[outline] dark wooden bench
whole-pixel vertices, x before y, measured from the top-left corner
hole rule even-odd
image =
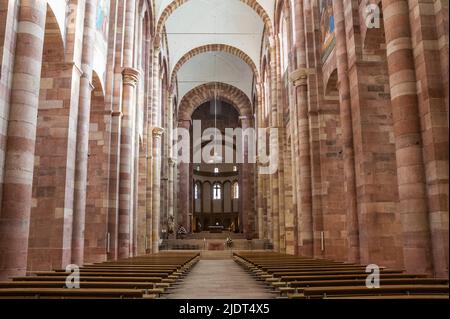
[[[114,281],[115,282],[127,282],[131,281],[133,282],[166,283],[173,283],[176,281],[173,279],[168,279],[160,277],[122,277],[118,276],[116,277],[86,276],[80,275],[80,282],[96,281],[98,282],[103,281],[110,282]],[[12,280],[15,281],[65,281],[68,276],[62,275],[60,276],[35,276],[13,277]]]
[[[139,282],[80,282],[80,288],[75,288],[78,289],[92,288],[99,289],[138,289],[144,291],[144,294],[151,294],[160,295],[165,292],[165,287],[156,287],[157,283]],[[0,289],[9,288],[67,288],[65,281],[12,281],[8,282],[0,282]]]
[[[298,281],[290,282],[285,286],[278,287],[281,297],[289,294],[295,294],[302,293],[304,289],[312,287],[331,287],[335,286],[339,287],[346,286],[365,286],[366,282],[365,278],[357,279],[333,279],[327,280],[305,281]],[[380,279],[380,286],[399,285],[448,285],[448,279],[424,278],[407,278],[403,277],[395,278],[388,278],[384,277]]]
[[[80,288],[71,289],[66,287],[67,276],[72,273],[59,269],[52,271],[39,271],[31,272],[29,276],[15,277],[9,282],[0,282],[0,298],[156,298],[178,280],[196,264],[199,258],[199,253],[186,253],[184,254],[161,254],[83,265],[80,269]]]
[[[325,298],[329,296],[377,295],[401,295],[424,294],[428,295],[431,294],[448,294],[449,289],[448,285],[429,285],[413,284],[411,285],[384,285],[379,288],[374,288],[370,289],[365,286],[348,286],[338,287],[334,286],[330,287],[317,287],[305,288],[302,295],[291,295],[290,298],[296,298],[296,296],[302,298]]]
[[[131,289],[81,289],[53,288],[0,288],[0,298],[16,298],[20,297],[37,298],[109,298],[144,298],[145,296],[143,290]]]

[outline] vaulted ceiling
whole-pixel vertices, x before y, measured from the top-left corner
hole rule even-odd
[[[165,21],[164,25],[167,35],[171,73],[177,63],[189,52],[199,47],[212,44],[224,44],[246,54],[254,65],[259,66],[261,46],[265,23],[261,17],[251,6],[252,2],[264,9],[266,15],[272,19],[274,10],[274,0],[176,0],[156,0],[156,8],[157,18]],[[228,52],[213,51],[200,53],[193,56],[183,64],[177,73],[179,101],[190,90],[202,84],[210,82],[223,82],[234,86],[240,89],[251,99],[252,80],[254,75],[251,67],[239,57]],[[168,7],[181,2],[181,4],[166,18],[164,14]]]

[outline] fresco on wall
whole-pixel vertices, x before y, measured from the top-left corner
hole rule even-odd
[[[106,76],[107,46],[108,30],[109,18],[110,4],[110,0],[98,0],[96,19],[95,23],[96,23],[95,41],[94,52],[94,71],[98,74],[103,84]]]
[[[110,0],[99,0],[97,9],[96,24],[96,29],[106,40],[108,28],[108,22],[109,4]]]
[[[322,62],[325,62],[329,56],[335,46],[336,42],[335,33],[335,24],[332,5],[332,0],[320,0],[320,10],[321,18],[320,23],[322,39],[322,45],[321,52]]]

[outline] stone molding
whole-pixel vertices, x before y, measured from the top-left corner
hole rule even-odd
[[[152,128],[152,133],[154,137],[159,138],[161,137],[164,132],[164,128],[157,126],[156,126]]]
[[[129,67],[125,67],[122,71],[123,79],[123,84],[125,85],[129,85],[133,87],[135,87],[137,84],[139,80],[140,76],[140,71],[134,68]]]
[[[299,68],[295,70],[289,75],[289,79],[294,83],[292,84],[296,87],[301,86],[306,86],[308,77],[310,75],[310,71],[306,68]]]

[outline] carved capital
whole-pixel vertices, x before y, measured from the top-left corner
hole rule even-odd
[[[156,126],[152,128],[152,131],[153,137],[160,138],[164,132],[164,129],[161,127]]]
[[[289,77],[295,87],[302,86],[306,86],[308,77],[310,74],[309,70],[305,68],[298,68],[298,69],[292,72]]]
[[[177,161],[175,158],[171,157],[168,158],[168,163],[172,166],[176,166],[174,165],[178,162]]]
[[[140,71],[134,68],[126,67],[122,70],[123,82],[124,85],[129,85],[135,87],[138,82],[140,77]]]

